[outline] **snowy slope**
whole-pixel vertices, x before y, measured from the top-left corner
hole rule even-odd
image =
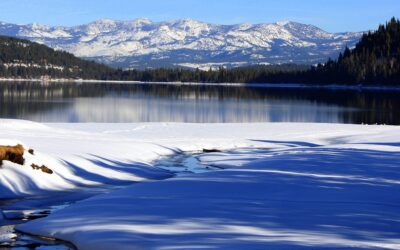
[[[120,138],[116,139],[112,134],[104,133],[87,133],[79,131],[61,129],[27,121],[5,120],[0,120],[0,145],[15,145],[19,143],[24,145],[26,149],[31,148],[35,150],[34,156],[24,153],[25,162],[24,166],[5,161],[0,169],[0,199],[42,194],[51,191],[62,191],[89,186],[118,185],[143,181],[162,179],[171,177],[173,173],[148,165],[151,161],[163,154],[171,154],[171,150],[166,149],[152,143],[135,143],[134,139],[127,140]],[[53,170],[54,174],[47,174],[31,168],[32,163],[40,166],[43,164]],[[140,151],[142,147],[150,149],[146,152]]]
[[[130,21],[119,21],[103,19],[86,25],[71,27],[51,27],[37,24],[19,25],[0,23],[0,34],[24,38],[48,45],[54,48],[68,51],[80,57],[92,58],[109,64],[126,67],[161,66],[185,66],[189,63],[199,66],[211,64],[216,66],[223,65],[229,65],[234,66],[243,62],[247,64],[262,63],[262,64],[295,62],[300,63],[310,63],[323,62],[329,57],[336,57],[345,45],[352,46],[360,39],[361,33],[328,33],[314,26],[292,22],[280,22],[268,24],[254,24],[220,25],[205,23],[189,19],[161,22],[153,22],[147,19],[138,19]]]
[[[94,197],[58,211],[46,218],[32,221],[18,227],[22,231],[59,238],[72,242],[80,249],[302,249],[400,249],[400,218],[398,212],[400,208],[400,174],[399,170],[400,144],[400,128],[393,126],[285,123],[247,124],[190,124],[156,123],[132,124],[41,124],[10,120],[1,120],[0,138],[21,141],[54,159],[63,160],[73,160],[84,169],[88,166],[91,172],[100,167],[87,165],[87,158],[96,155],[126,163],[133,162],[150,163],[161,156],[176,152],[209,148],[232,149],[226,152],[205,154],[200,157],[201,161],[224,169],[200,174],[188,175],[161,181],[139,183],[111,193]],[[129,168],[124,165],[120,170],[124,174]],[[152,166],[148,164],[140,167],[146,169]],[[88,178],[87,174],[81,174],[81,178]]]

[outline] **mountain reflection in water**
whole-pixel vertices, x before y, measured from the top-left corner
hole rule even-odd
[[[234,122],[307,122],[389,124],[400,124],[400,92],[394,91],[368,91],[301,88],[273,88],[222,86],[139,84],[71,83],[53,83],[46,85],[30,82],[21,83],[11,82],[0,83],[0,117],[24,119],[42,122],[190,122],[197,123]]]

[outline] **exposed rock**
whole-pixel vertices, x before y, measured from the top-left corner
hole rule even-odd
[[[40,166],[37,165],[33,163],[31,165],[32,169],[36,170],[34,169],[40,169]]]
[[[41,168],[42,172],[48,173],[49,174],[53,174],[53,171],[49,168],[44,165],[42,165]]]
[[[0,166],[2,165],[2,161],[5,160],[7,160],[17,164],[22,165],[24,164],[25,159],[23,158],[24,150],[23,146],[20,144],[19,144],[15,146],[0,146]]]
[[[205,149],[201,150],[205,153],[208,153],[221,152],[220,150],[216,149]]]
[[[53,171],[51,169],[44,165],[40,166],[39,166],[36,164],[32,163],[31,166],[34,170],[40,170],[45,173],[52,174],[53,174]]]

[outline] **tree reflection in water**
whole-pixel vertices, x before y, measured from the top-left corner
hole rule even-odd
[[[0,84],[0,118],[10,118],[27,119],[42,122],[319,122],[385,124],[400,124],[400,91],[375,91],[341,90],[306,88],[273,88],[220,86],[172,85],[142,84],[116,84],[94,83],[81,84],[75,83],[53,83],[45,85],[29,82],[21,83],[8,82]]]

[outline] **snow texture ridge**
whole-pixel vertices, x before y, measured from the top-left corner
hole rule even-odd
[[[82,201],[56,212],[45,218],[32,221],[17,227],[22,231],[70,241],[81,249],[277,249],[400,249],[400,219],[399,215],[400,179],[400,132],[397,126],[378,126],[298,123],[211,124],[150,123],[128,124],[38,124],[13,120],[1,120],[0,136],[4,142],[23,142],[40,152],[37,156],[49,165],[54,166],[56,173],[70,174],[73,184],[85,181],[105,182],[113,176],[116,180],[143,181],[128,187]],[[222,170],[191,174],[160,181],[146,182],[149,178],[157,179],[162,173],[157,170],[148,175],[139,175],[140,170],[148,172],[154,159],[176,152],[199,150],[203,148],[217,148],[225,151],[203,154],[198,158],[202,163],[215,166]],[[28,179],[21,184],[38,183],[51,183],[44,179]]]

